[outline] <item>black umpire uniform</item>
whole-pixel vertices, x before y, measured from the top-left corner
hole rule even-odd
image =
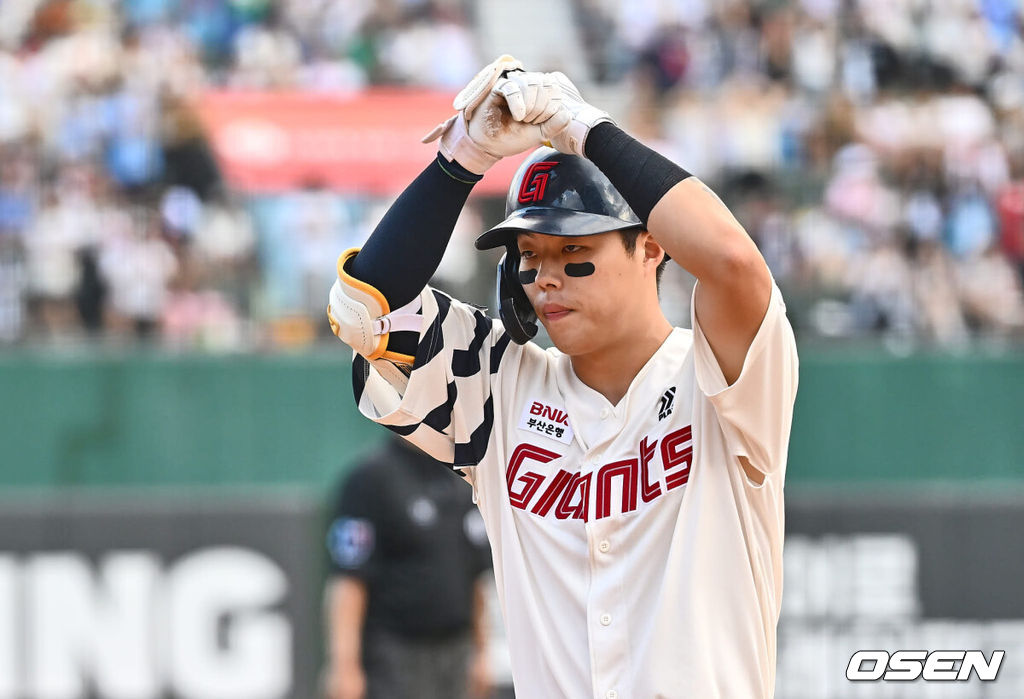
[[[381,449],[351,471],[338,490],[326,538],[332,575],[356,577],[366,585],[368,600],[362,638],[362,657],[369,699],[384,697],[393,699],[430,697],[430,686],[443,686],[444,697],[462,697],[471,655],[474,591],[480,575],[491,568],[491,557],[483,522],[472,500],[470,486],[443,464],[394,437]]]

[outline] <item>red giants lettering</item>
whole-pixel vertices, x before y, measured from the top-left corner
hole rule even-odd
[[[671,433],[662,440],[661,449],[663,468],[666,473],[666,487],[670,490],[684,484],[688,481],[692,455],[692,431],[690,425]],[[679,466],[684,466],[681,470],[668,474],[672,470]]]
[[[571,479],[562,496],[555,510],[555,516],[559,519],[575,518],[589,521],[588,513],[590,485],[592,474],[588,473],[583,476],[579,474],[572,474]]]
[[[563,470],[559,470],[552,480],[550,484],[531,511],[532,512],[541,516],[546,516],[557,499],[562,493],[568,485],[574,481],[574,476],[570,472]]]
[[[613,462],[602,466],[594,472],[581,474],[562,469],[548,476],[532,471],[520,472],[527,459],[545,464],[561,457],[558,453],[526,443],[518,445],[510,457],[506,472],[509,497],[512,506],[543,517],[553,513],[557,519],[601,519],[614,514],[613,499],[618,485],[617,512],[624,513],[635,511],[641,502],[647,503],[688,482],[693,455],[692,428],[687,426],[652,441],[646,435],[638,444],[637,457]],[[559,421],[568,417],[563,412],[535,402],[530,410],[532,414]],[[662,477],[652,476],[652,465],[660,454]],[[590,494],[592,482],[596,491],[592,513]]]
[[[652,485],[649,478],[649,465],[656,451],[657,439],[654,443],[648,444],[648,437],[644,436],[639,445],[641,473],[641,495],[644,503],[649,502],[662,494],[660,482],[656,480]]]
[[[557,423],[568,426],[568,415],[566,411],[560,410],[544,404],[534,401],[530,408],[530,414],[541,417],[545,419],[549,419]]]
[[[547,463],[561,455],[530,444],[520,444],[514,451],[510,459],[507,471],[507,480],[509,497],[512,505],[524,510],[544,479],[542,475],[529,471],[521,476],[517,475],[524,460],[531,459],[543,463]],[[517,479],[523,481],[524,487],[517,493],[514,486]]]
[[[623,513],[636,510],[637,504],[637,479],[638,459],[630,459],[613,463],[603,466],[598,472],[597,489],[596,518],[600,519],[609,516],[611,512],[612,477],[622,477],[622,498],[621,509]]]

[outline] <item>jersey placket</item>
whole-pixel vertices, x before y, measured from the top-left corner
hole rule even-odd
[[[628,685],[628,663],[630,643],[626,613],[622,601],[628,597],[619,589],[622,582],[621,555],[615,546],[618,542],[619,519],[616,515],[597,519],[597,489],[592,486],[588,506],[589,517],[585,527],[587,538],[591,582],[587,599],[588,634],[591,658],[591,685],[594,699],[616,699],[626,696],[625,689]],[[615,441],[621,437],[622,419],[617,410],[605,405],[586,417],[593,427],[588,436],[593,446],[585,452],[584,468],[593,484],[607,458],[619,452]]]

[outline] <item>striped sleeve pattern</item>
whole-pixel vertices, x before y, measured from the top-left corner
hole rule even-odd
[[[369,361],[356,354],[353,363],[353,387],[358,408],[363,415],[402,436],[435,458],[456,468],[474,466],[482,460],[490,440],[494,419],[493,377],[497,374],[511,339],[500,324],[490,319],[481,311],[427,286],[420,296],[424,324],[419,339],[412,372],[407,376],[386,360]]]

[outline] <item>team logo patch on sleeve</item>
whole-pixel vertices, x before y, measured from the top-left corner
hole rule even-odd
[[[545,436],[565,444],[571,443],[573,435],[572,429],[569,424],[567,411],[538,401],[528,401],[519,420],[518,428],[525,431]]]
[[[375,539],[373,524],[369,520],[358,518],[343,518],[334,521],[328,533],[327,542],[329,553],[337,565],[343,568],[355,568],[365,563],[373,551]]]

